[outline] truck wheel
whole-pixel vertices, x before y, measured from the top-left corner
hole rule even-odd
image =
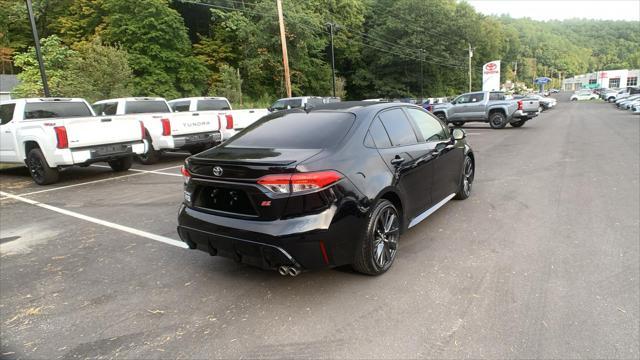
[[[446,123],[446,117],[444,113],[436,113],[435,116],[442,121]]]
[[[394,205],[389,201],[385,199],[381,199],[372,208],[369,213],[367,221],[367,225],[361,236],[352,267],[358,272],[369,275],[379,275],[387,271],[392,265],[396,255],[398,239],[400,235],[400,220],[399,213]]]
[[[35,183],[39,185],[44,185],[51,184],[57,182],[59,177],[59,173],[57,169],[49,167],[44,156],[39,148],[37,148],[30,151],[27,156],[26,163],[30,173]]]
[[[519,121],[512,122],[509,124],[513,127],[517,127],[516,128],[523,126],[525,124],[526,120],[521,120]]]
[[[132,156],[127,156],[129,157],[125,157],[114,160],[108,161],[109,166],[111,167],[113,171],[118,172],[126,171],[130,169],[132,165]]]
[[[538,113],[540,113],[544,111],[544,107],[541,105],[539,105],[538,109]]]
[[[489,122],[491,128],[496,129],[501,129],[505,127],[507,123],[505,115],[500,112],[495,112],[490,115]]]
[[[464,122],[460,121],[457,121],[453,122],[453,125],[457,127],[462,127],[464,124]]]
[[[160,152],[154,149],[150,137],[147,136],[146,139],[149,147],[148,148],[147,152],[143,154],[137,155],[137,157],[140,162],[141,163],[145,165],[151,165],[156,163],[160,160],[161,154]]]

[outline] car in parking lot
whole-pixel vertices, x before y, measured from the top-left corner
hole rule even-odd
[[[570,102],[571,101],[595,100],[599,97],[591,91],[589,90],[579,90],[572,94],[570,98]]]
[[[450,130],[445,124],[418,106],[409,104],[366,102],[345,102],[319,106],[313,109],[296,109],[270,114],[219,146],[188,158],[182,171],[185,179],[184,200],[179,212],[179,236],[189,247],[267,269],[276,269],[283,275],[296,275],[305,269],[317,269],[350,264],[360,273],[378,275],[388,270],[395,258],[400,234],[419,223],[453,198],[464,199],[470,196],[475,172],[475,157],[462,129]]]
[[[134,115],[144,123],[146,135],[145,140],[147,144],[146,152],[138,157],[141,163],[148,165],[155,163],[159,160],[163,151],[181,149],[196,153],[222,142],[221,125],[217,116],[210,115],[201,117],[191,113],[174,113],[165,99],[157,97],[130,97],[104,100],[96,102],[92,105],[96,113],[102,115]]]
[[[17,163],[26,165],[35,183],[44,185],[56,182],[59,176],[59,171],[74,165],[87,166],[93,163],[104,161],[115,171],[125,171],[131,167],[133,154],[144,154],[144,126],[135,117],[127,116],[115,120],[107,116],[96,117],[88,103],[84,99],[74,98],[26,98],[0,102],[0,163]]]

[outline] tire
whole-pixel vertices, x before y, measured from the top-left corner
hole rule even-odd
[[[539,113],[543,112],[545,110],[543,106],[541,105],[539,105],[538,110]]]
[[[462,127],[464,124],[464,122],[460,121],[457,121],[453,122],[453,125],[457,127]]]
[[[501,129],[505,127],[507,123],[507,122],[506,118],[504,114],[500,112],[495,112],[490,115],[489,119],[489,123],[492,129]]]
[[[129,157],[125,157],[114,160],[108,161],[109,166],[111,167],[113,171],[117,172],[121,172],[126,171],[130,169],[132,165],[132,156],[127,156]]]
[[[442,121],[446,123],[447,120],[445,114],[443,113],[436,113],[435,116]]]
[[[148,149],[146,153],[145,154],[137,155],[137,157],[140,162],[141,163],[145,165],[151,165],[156,163],[159,161],[161,156],[161,152],[154,149],[151,139],[148,135],[146,138],[145,138],[148,144]]]
[[[610,97],[606,100],[611,103],[611,102],[615,101],[615,97]]]
[[[472,185],[475,174],[475,164],[472,158],[468,155],[466,155],[463,167],[463,170],[458,190],[454,198],[454,199],[459,200],[464,200],[468,198],[471,194]]]
[[[368,275],[380,275],[387,271],[392,265],[397,252],[397,243],[400,233],[400,216],[398,211],[394,205],[389,201],[385,199],[381,199],[372,208],[367,218],[367,225],[361,237],[352,266],[355,271]]]
[[[577,98],[571,98],[570,101],[577,101]]]
[[[518,120],[520,121],[511,122],[510,125],[517,128],[521,127],[525,124],[526,120]]]
[[[29,151],[27,155],[26,163],[30,173],[35,183],[39,185],[46,185],[54,183],[58,181],[59,177],[59,171],[55,168],[49,167],[44,156],[42,152],[38,147]]]

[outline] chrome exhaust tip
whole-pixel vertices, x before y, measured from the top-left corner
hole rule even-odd
[[[288,274],[293,277],[298,276],[301,272],[302,271],[298,268],[294,267],[290,267],[288,270]]]
[[[279,274],[283,276],[286,276],[290,274],[289,271],[290,268],[287,266],[280,266],[278,269]]]

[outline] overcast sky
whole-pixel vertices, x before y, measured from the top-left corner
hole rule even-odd
[[[604,20],[631,20],[640,21],[640,0],[539,0],[535,1],[529,0],[467,0],[475,9],[481,13],[489,15],[496,15],[507,14],[515,18],[528,17],[537,20],[559,20],[575,18],[601,19]]]

